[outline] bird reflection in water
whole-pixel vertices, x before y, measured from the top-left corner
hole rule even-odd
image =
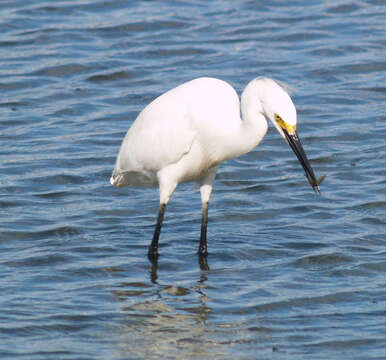
[[[119,333],[119,352],[126,358],[221,358],[225,355],[223,349],[212,336],[209,316],[213,313],[213,309],[208,305],[209,299],[206,293],[209,271],[188,272],[198,277],[188,281],[191,285],[183,285],[175,283],[165,283],[159,279],[157,274],[158,264],[156,260],[150,266],[150,276],[151,284],[134,279],[130,282],[122,282],[118,289],[113,290],[113,297],[120,303],[122,322]],[[207,266],[207,262],[203,261],[203,266]]]

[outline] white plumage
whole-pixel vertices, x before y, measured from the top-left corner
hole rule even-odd
[[[271,120],[279,132],[293,149],[302,164],[311,185],[319,194],[319,184],[315,177],[297,136],[296,128],[297,120],[295,107],[286,91],[274,80],[267,78],[258,78],[251,81],[242,93],[241,104],[235,90],[226,82],[213,78],[199,78],[183,84],[161,95],[142,110],[124,138],[110,182],[115,186],[159,186],[160,196],[160,208],[156,227],[152,243],[149,249],[149,257],[158,256],[158,243],[165,207],[177,185],[182,182],[191,181],[199,182],[203,209],[202,216],[201,236],[199,254],[207,255],[206,234],[208,204],[216,172],[220,163],[248,152],[255,148],[263,138],[268,128],[267,119]]]

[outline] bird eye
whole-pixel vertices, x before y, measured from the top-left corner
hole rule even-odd
[[[276,112],[274,115],[276,121],[282,121],[282,119]]]

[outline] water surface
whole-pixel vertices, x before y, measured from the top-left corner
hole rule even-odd
[[[73,0],[69,1],[20,0],[0,2],[0,250],[0,356],[7,359],[385,359],[386,280],[385,113],[385,27],[386,5],[384,1],[294,1],[290,3],[254,1],[107,1]],[[192,184],[180,186],[169,203],[160,242],[161,257],[156,268],[146,258],[158,207],[158,192],[154,189],[114,189],[108,182],[123,136],[140,110],[158,95],[183,82],[199,76],[217,76],[231,83],[239,93],[251,79],[261,74],[286,82],[294,89],[292,96],[298,110],[299,134],[317,175],[328,174],[319,197],[313,194],[294,155],[275,130],[271,130],[257,150],[220,166],[211,203],[208,233],[210,270],[201,270],[196,253],[198,247],[201,213],[198,187]]]

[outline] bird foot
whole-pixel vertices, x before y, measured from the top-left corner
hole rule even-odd
[[[208,271],[210,270],[207,259],[207,255],[205,255],[199,254],[199,261],[200,269],[204,271]]]
[[[157,261],[159,256],[158,250],[156,249],[149,249],[148,253],[147,256],[148,254],[148,259],[153,263]]]

